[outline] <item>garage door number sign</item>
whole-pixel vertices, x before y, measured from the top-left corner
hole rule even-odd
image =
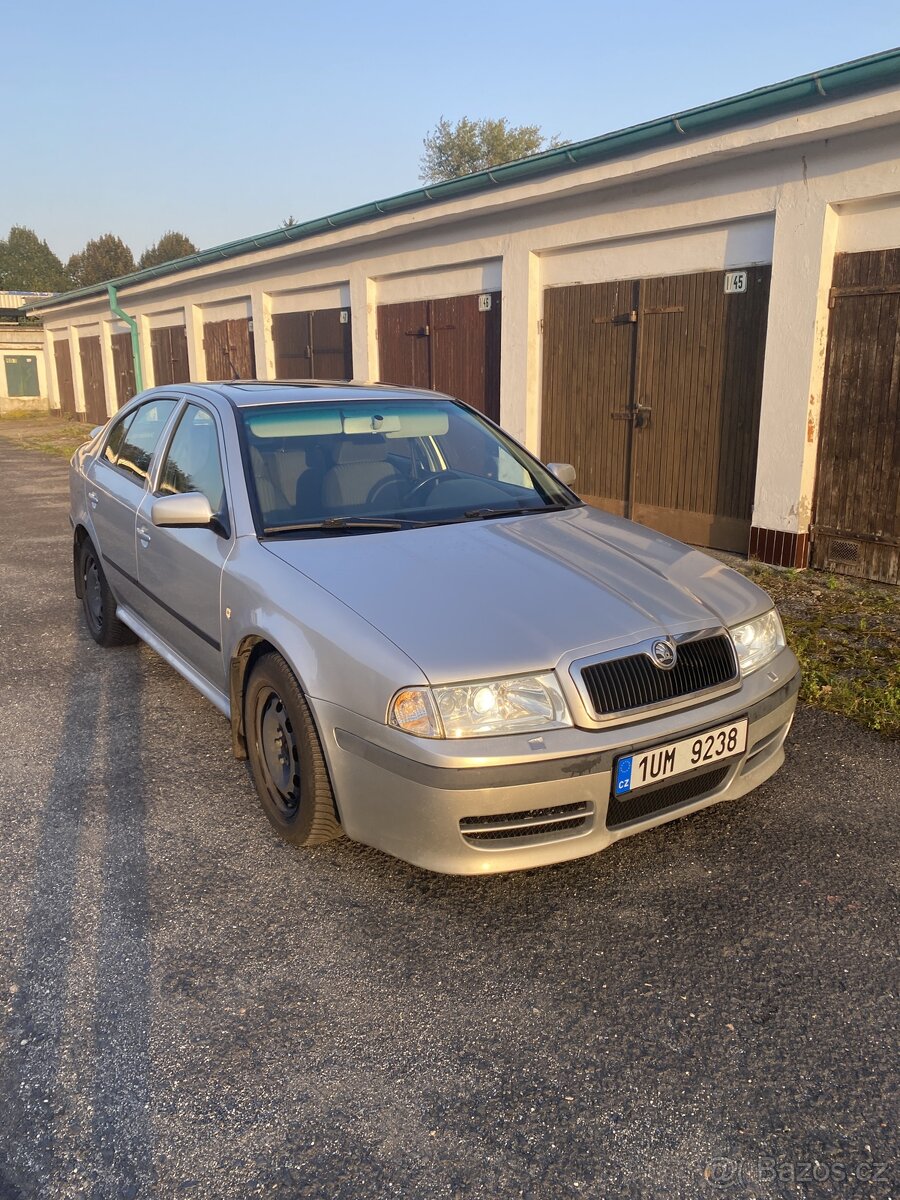
[[[747,271],[731,271],[725,273],[724,280],[724,294],[746,293],[747,289]]]

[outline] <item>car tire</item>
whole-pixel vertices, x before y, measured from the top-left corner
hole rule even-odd
[[[85,536],[78,550],[78,583],[85,621],[88,631],[95,642],[104,647],[111,647],[132,644],[138,640],[133,631],[116,617],[116,600],[110,588],[98,554],[91,540]]]
[[[265,814],[282,838],[295,845],[305,847],[320,845],[340,836],[342,832],[322,747],[308,704],[295,677],[285,661],[276,651],[262,654],[252,669],[244,699],[244,722],[250,767],[254,783]]]

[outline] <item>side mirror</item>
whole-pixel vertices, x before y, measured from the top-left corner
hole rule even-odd
[[[151,506],[150,517],[152,524],[158,527],[180,527],[209,528],[214,516],[207,498],[200,492],[188,492],[155,499]]]
[[[574,468],[571,464],[565,463],[549,463],[547,466],[549,471],[562,483],[566,486],[572,487],[576,480],[576,473]]]

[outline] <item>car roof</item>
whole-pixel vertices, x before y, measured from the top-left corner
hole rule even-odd
[[[269,404],[308,402],[334,399],[344,401],[384,399],[388,394],[400,399],[415,399],[428,401],[445,400],[449,398],[443,394],[427,390],[380,383],[319,380],[236,380],[228,382],[214,382],[185,385],[199,390],[216,393],[239,408]]]

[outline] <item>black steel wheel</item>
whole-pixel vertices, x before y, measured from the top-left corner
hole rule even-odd
[[[251,774],[265,814],[282,837],[298,846],[314,846],[331,840],[342,833],[322,748],[311,712],[293,673],[280,655],[271,651],[260,657],[253,667],[245,693],[244,718]]]
[[[136,635],[116,617],[116,602],[108,583],[98,554],[91,540],[85,536],[77,551],[77,590],[82,602],[85,623],[93,639],[101,646],[110,647],[132,643],[137,640]]]

